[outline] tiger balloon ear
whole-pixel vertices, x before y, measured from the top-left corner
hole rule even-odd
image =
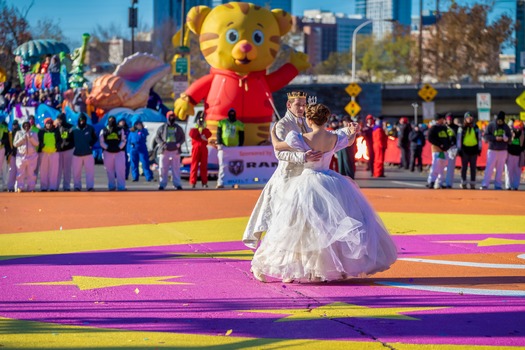
[[[291,30],[292,26],[292,18],[291,14],[281,9],[275,9],[271,11],[277,21],[280,31],[280,35],[282,36],[289,32]]]
[[[189,29],[195,34],[200,35],[200,32],[205,19],[210,12],[211,12],[211,8],[204,6],[196,6],[191,8],[187,15],[186,23]]]

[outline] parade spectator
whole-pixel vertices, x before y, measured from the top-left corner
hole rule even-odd
[[[457,145],[458,153],[461,158],[461,189],[467,189],[467,168],[470,167],[470,189],[475,189],[477,166],[477,157],[481,154],[482,144],[481,132],[478,126],[474,123],[474,119],[470,112],[465,112],[463,126],[458,129],[457,140]]]
[[[72,103],[74,111],[78,113],[86,113],[87,115],[87,103],[86,105],[87,97],[87,89],[84,87],[77,89],[74,97],[73,98]]]
[[[375,125],[373,129],[373,143],[374,152],[373,177],[385,177],[384,170],[384,164],[385,154],[387,147],[388,137],[383,127],[383,122],[382,118],[379,118],[375,121]]]
[[[4,190],[5,180],[4,174],[6,173],[4,170],[4,166],[6,155],[9,155],[11,151],[11,146],[9,140],[9,131],[6,123],[1,121],[0,126],[0,176],[1,178],[0,187],[2,191]]]
[[[17,170],[16,163],[17,148],[14,145],[14,141],[17,132],[21,130],[18,120],[13,120],[12,127],[10,133],[9,132],[10,153],[7,158],[8,168],[8,176],[7,187],[9,192],[14,192],[15,190]]]
[[[93,151],[93,147],[97,140],[97,136],[93,127],[87,124],[87,116],[82,113],[78,119],[77,126],[73,128],[72,132],[73,134],[74,147],[72,164],[73,170],[74,191],[81,191],[82,187],[82,169],[84,168],[86,180],[86,187],[88,191],[94,191],[94,168],[95,164],[92,152]]]
[[[38,147],[39,145],[38,134],[31,130],[31,124],[27,121],[22,124],[22,129],[16,133],[13,145],[17,148],[16,164],[17,172],[17,179],[16,188],[18,192],[24,192],[26,191],[31,192],[35,190],[36,182],[36,176],[35,174],[38,157]]]
[[[236,119],[236,112],[233,108],[228,111],[228,118],[219,121],[217,128],[217,141],[218,149],[219,173],[216,188],[224,188],[224,173],[225,165],[223,161],[224,153],[224,147],[233,147],[242,146],[244,143],[244,124]]]
[[[525,144],[524,125],[521,120],[515,120],[511,132],[511,138],[508,145],[508,154],[505,166],[505,181],[507,190],[518,190],[520,183],[522,169],[525,165]]]
[[[504,168],[508,153],[508,142],[511,137],[511,131],[507,124],[505,124],[505,112],[501,111],[497,115],[496,120],[490,123],[485,130],[484,138],[488,145],[487,158],[485,172],[480,189],[488,189],[492,176],[495,170],[494,187],[497,191],[502,189],[502,179]]]
[[[422,150],[426,143],[425,137],[419,126],[415,125],[409,135],[410,145],[410,171],[413,172],[415,171],[416,163],[420,174],[423,170],[422,155]]]
[[[53,55],[51,58],[48,69],[51,79],[51,85],[53,88],[61,86],[60,85],[60,60],[58,55]]]
[[[412,126],[408,121],[407,117],[400,118],[397,128],[397,134],[398,138],[397,141],[397,145],[400,150],[400,161],[399,168],[408,170],[410,162],[410,142],[409,135],[412,130]]]
[[[61,138],[59,151],[58,176],[58,188],[60,188],[60,184],[62,180],[62,187],[64,191],[70,191],[71,187],[72,164],[74,148],[73,127],[68,121],[67,123],[65,114],[60,113],[55,122]]]
[[[427,186],[429,188],[440,188],[440,184],[444,179],[444,171],[447,164],[446,153],[451,145],[451,140],[447,131],[448,129],[444,122],[444,119],[442,115],[436,114],[435,118],[435,124],[429,129],[428,140],[431,145],[432,157],[432,163],[429,176],[428,175]]]
[[[366,168],[366,170],[371,172],[373,176],[374,153],[373,140],[373,130],[375,123],[374,117],[371,115],[367,115],[365,121],[365,126],[362,128],[361,133],[365,141],[369,159]]]
[[[39,141],[40,165],[39,174],[40,172],[40,189],[44,192],[49,190],[55,192],[58,188],[58,176],[59,156],[58,152],[60,149],[61,139],[59,131],[55,127],[52,119],[47,117],[44,121],[44,128],[39,131],[38,136]]]
[[[204,116],[202,112],[199,112],[196,119],[196,126],[190,130],[189,135],[192,141],[191,163],[190,168],[190,176],[189,181],[193,188],[195,188],[197,183],[198,173],[200,171],[201,182],[203,187],[207,189],[208,175],[208,141],[211,136],[211,131],[207,128]]]
[[[126,138],[123,130],[117,125],[116,118],[113,116],[109,116],[106,127],[101,130],[99,138],[100,145],[103,150],[103,156],[104,166],[106,170],[108,182],[108,190],[111,191],[117,190],[122,191],[126,190],[125,175],[125,156]]]
[[[147,129],[143,125],[142,121],[136,120],[129,132],[127,140],[127,149],[130,162],[132,181],[137,182],[139,179],[139,161],[142,166],[142,169],[147,182],[151,182],[153,179],[153,175],[150,168],[148,151],[147,146],[147,138],[149,134]]]
[[[156,142],[158,146],[159,160],[159,190],[164,190],[167,185],[169,172],[171,169],[172,177],[172,183],[177,190],[183,190],[180,177],[181,146],[185,141],[185,134],[183,130],[176,122],[176,117],[173,111],[170,110],[166,115],[167,119],[167,123],[161,125],[157,131],[156,138]]]
[[[458,151],[457,148],[457,136],[459,125],[455,123],[456,119],[454,119],[451,113],[447,113],[446,118],[447,133],[448,133],[450,140],[450,147],[447,153],[447,163],[446,168],[445,187],[447,188],[451,188],[453,187],[455,167],[456,163],[456,159]]]
[[[338,169],[340,174],[347,176],[353,179],[355,178],[356,167],[355,160],[356,148],[356,144],[354,141],[351,145],[336,152],[338,165]],[[344,128],[350,127],[351,123],[350,117],[346,116],[341,120]]]
[[[118,125],[124,132],[127,141],[130,131],[129,127],[125,118],[122,118],[118,120]],[[125,179],[127,180],[129,179],[130,167],[130,158],[128,152],[125,152]]]

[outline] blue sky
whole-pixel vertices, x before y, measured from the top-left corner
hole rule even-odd
[[[92,31],[97,24],[106,27],[111,23],[115,23],[121,27],[123,32],[128,32],[127,23],[127,10],[132,1],[126,0],[34,0],[34,4],[28,15],[29,22],[35,22],[39,19],[46,18],[54,18],[59,22],[65,36],[74,41],[80,42],[82,33]],[[292,11],[294,15],[301,15],[305,9],[318,9],[351,14],[354,10],[354,0],[294,0]],[[152,21],[153,0],[138,0],[139,26],[144,23],[151,27]],[[497,18],[503,13],[513,14],[513,8],[516,0],[496,0],[493,17]],[[32,0],[5,0],[9,4],[14,4],[21,10],[27,9]],[[423,9],[435,10],[435,0],[423,0]],[[413,15],[418,13],[419,0],[413,0]],[[450,1],[440,0],[441,8],[449,7]],[[472,3],[472,0],[459,0],[460,3]]]

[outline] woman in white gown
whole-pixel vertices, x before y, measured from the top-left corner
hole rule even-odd
[[[325,130],[324,126],[331,113],[327,106],[320,104],[307,106],[306,121],[312,132],[301,134],[293,131],[288,134],[284,142],[278,141],[272,133],[275,150],[317,150],[325,152],[320,161],[305,163],[303,174],[290,180],[282,188],[276,189],[271,203],[273,216],[265,236],[255,253],[251,265],[252,272],[257,279],[264,282],[267,276],[280,279],[284,282],[299,281],[321,281],[342,280],[352,277],[362,277],[388,269],[395,261],[397,257],[396,247],[384,225],[353,180],[329,169],[330,160],[335,152],[348,146],[348,136],[341,134],[337,135]],[[356,133],[357,126],[351,125],[351,133]]]

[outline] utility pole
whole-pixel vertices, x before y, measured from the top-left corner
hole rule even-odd
[[[423,29],[422,12],[423,1],[419,0],[419,41],[418,45],[419,47],[418,68],[418,84],[420,85],[422,82],[423,71],[422,56],[422,38],[423,40],[422,33]]]
[[[138,20],[138,10],[139,9],[134,6],[138,3],[138,0],[131,0],[131,7],[129,7],[128,18],[128,25],[131,29],[131,54],[134,54],[135,50],[134,35],[134,29],[137,28]]]
[[[436,0],[436,14],[435,12],[436,24],[435,22],[436,29],[437,45],[435,49],[436,50],[435,65],[435,73],[436,79],[439,79],[439,73],[440,53],[440,31],[439,26],[440,12],[439,5],[440,1]]]

